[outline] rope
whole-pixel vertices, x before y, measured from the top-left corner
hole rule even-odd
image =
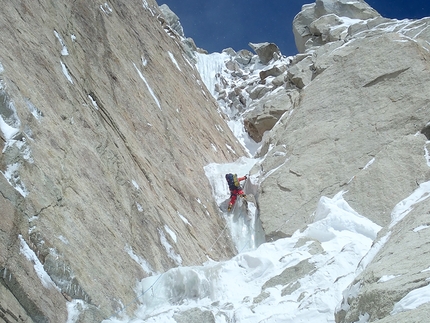
[[[213,244],[211,246],[209,250],[210,251],[212,251],[213,246],[216,244],[223,234],[226,229],[228,225],[227,223],[224,227],[224,228]]]
[[[122,313],[123,312],[129,307],[135,303],[143,296],[155,286],[160,279],[165,273],[165,272],[161,274],[160,274],[158,278],[154,281],[154,283],[134,299],[128,304],[121,309],[117,311],[113,314],[107,318],[106,317],[107,320]],[[218,236],[214,243],[210,247],[209,251],[213,251],[212,250],[216,243],[217,243],[224,233],[228,226],[228,222],[226,224],[221,232]],[[249,239],[247,242],[242,248],[239,252],[240,254],[249,244]],[[247,177],[244,182],[244,186],[245,186],[248,176]],[[233,208],[233,209],[233,211],[236,207],[236,202]],[[201,260],[204,258],[202,257],[199,259]]]
[[[158,281],[164,274],[165,273],[163,273],[159,275],[159,276],[151,286],[149,287],[139,295],[132,301],[121,309],[122,310],[117,311],[109,317],[105,319],[110,319],[115,316],[119,315],[121,313],[133,304],[140,298],[153,288]]]

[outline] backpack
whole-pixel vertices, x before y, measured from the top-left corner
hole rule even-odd
[[[233,190],[240,189],[240,184],[237,177],[237,174],[233,174],[229,173],[230,174],[226,174],[225,177],[226,179],[230,190]]]

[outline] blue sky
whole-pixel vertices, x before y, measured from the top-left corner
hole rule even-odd
[[[292,31],[292,22],[295,15],[299,13],[303,4],[315,3],[309,0],[199,0],[156,0],[159,5],[165,3],[178,15],[186,36],[193,38],[197,46],[206,49],[209,53],[220,52],[226,48],[231,47],[237,51],[241,49],[251,50],[247,43],[251,42],[256,43],[268,41],[276,43],[283,54],[288,56],[297,54]],[[369,0],[365,1],[379,12],[383,17],[401,19],[407,18],[414,19],[430,16],[430,0]]]

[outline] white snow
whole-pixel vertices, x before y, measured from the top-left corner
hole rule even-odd
[[[292,237],[262,244],[256,249],[240,253],[232,259],[224,262],[207,261],[203,266],[183,267],[174,268],[162,274],[143,279],[136,289],[144,292],[139,299],[140,306],[133,318],[111,319],[104,322],[151,322],[155,323],[175,322],[172,317],[175,313],[196,307],[211,311],[214,315],[217,323],[227,322],[226,317],[239,323],[270,322],[307,322],[311,323],[334,322],[334,310],[342,299],[342,293],[357,275],[356,270],[359,262],[369,249],[380,227],[355,212],[343,199],[343,194],[339,193],[332,199],[325,197],[321,199],[315,221],[303,232],[296,232]],[[297,265],[302,262],[307,263],[315,268],[312,274],[287,282],[288,276],[271,285],[262,291],[262,287],[266,282],[282,273],[286,269]],[[212,166],[204,169],[211,179],[216,178],[220,174],[214,174],[221,166]],[[313,255],[311,248],[319,243],[325,252]],[[244,166],[242,159],[235,167],[241,170]],[[291,287],[291,292],[283,293],[285,287]],[[222,184],[218,183],[213,191],[217,191]],[[307,242],[298,245],[299,240]],[[259,302],[253,302],[259,297]]]
[[[398,302],[394,305],[393,309],[390,314],[393,315],[402,312],[414,309],[426,303],[430,302],[430,283],[429,285],[413,290],[410,292]]]
[[[359,281],[352,285],[353,281],[368,265],[391,237],[392,232],[388,231],[384,236],[376,238],[381,227],[354,210],[344,199],[345,191],[341,191],[333,196],[322,196],[310,217],[314,222],[289,237],[271,242],[264,242],[264,236],[260,229],[257,208],[252,202],[248,202],[249,212],[243,212],[243,201],[239,198],[232,213],[221,211],[231,197],[224,177],[226,173],[235,173],[241,176],[249,173],[251,168],[262,160],[241,156],[235,163],[223,164],[212,163],[203,168],[211,186],[214,199],[225,222],[225,227],[220,229],[220,234],[210,244],[212,249],[224,234],[229,234],[235,244],[237,255],[231,259],[217,262],[209,259],[201,266],[181,267],[182,259],[171,244],[181,238],[167,224],[158,229],[159,240],[167,255],[179,266],[163,273],[155,273],[139,282],[135,288],[137,309],[130,318],[123,313],[121,317],[111,317],[103,322],[128,323],[176,323],[174,316],[193,308],[212,312],[216,323],[234,322],[238,323],[277,322],[287,323],[306,322],[311,323],[334,322],[334,313],[340,309],[348,310],[349,305],[347,300],[358,296],[361,286]],[[209,55],[197,54],[197,68],[206,87],[212,95],[216,97],[215,85],[218,79],[230,75],[224,71],[225,61],[231,59],[227,53],[214,53]],[[391,228],[408,215],[415,205],[430,196],[430,181],[421,185],[418,189],[396,205],[392,212]],[[227,111],[227,104],[219,109],[228,116],[228,125],[238,140],[253,156],[259,147],[245,134],[242,115],[237,111]],[[430,301],[430,286],[413,290],[394,306],[392,314],[411,309]],[[247,195],[257,194],[254,188],[270,174],[261,172],[248,178],[244,186]],[[300,266],[309,266],[315,270],[297,277],[286,274],[282,276],[285,271],[300,272]],[[255,69],[247,71],[248,80],[259,80],[257,63]],[[399,277],[386,273],[377,282],[383,284]],[[356,323],[367,323],[371,317],[368,313],[362,313]],[[341,17],[343,24],[338,28],[362,22]],[[159,103],[139,69],[134,65],[160,109]],[[228,80],[231,87],[240,87],[239,80]],[[187,218],[176,211],[185,225],[191,225]],[[427,229],[428,224],[416,227],[415,232]],[[368,168],[375,162],[373,157],[362,169]],[[131,251],[130,255],[139,263],[143,261]],[[386,28],[407,28],[406,23]],[[283,156],[288,163],[287,153],[277,152],[278,156]],[[425,157],[430,166],[429,154],[425,146]],[[173,55],[169,52],[172,62],[179,68]],[[226,144],[227,149],[236,154],[231,146]],[[222,126],[214,125],[218,131],[222,131]],[[144,7],[148,9],[147,2],[143,0]]]
[[[429,152],[427,148],[427,145],[430,144],[430,141],[427,141],[425,145],[424,144],[425,158],[426,162],[429,167],[430,167],[430,157]],[[427,124],[426,126],[428,126]]]
[[[363,170],[367,169],[368,168],[372,165],[375,160],[375,158],[373,158],[364,166]]]
[[[144,82],[149,92],[153,98],[157,105],[160,110],[162,110],[161,106],[158,99],[157,98],[155,94],[151,88],[149,84],[141,72],[135,64],[133,63],[134,66],[139,75],[139,76]]]
[[[177,213],[178,215],[184,223],[190,226],[192,226],[190,222],[189,222],[187,218],[178,212]]]
[[[68,81],[72,84],[74,83],[72,78],[69,73],[67,66],[60,60],[60,62],[62,69],[63,74],[65,75]]]
[[[141,204],[137,202],[136,201],[136,206],[139,212],[143,212],[144,210]]]
[[[11,186],[16,190],[24,197],[26,197],[29,193],[24,184],[21,180],[19,176],[19,172],[18,171],[20,167],[20,163],[15,163],[7,166],[7,168],[5,172],[0,171],[6,179]]]
[[[21,235],[19,235],[20,245],[20,253],[24,255],[29,261],[33,263],[34,269],[41,282],[44,287],[49,289],[51,288],[55,288],[59,290],[59,289],[52,280],[51,278],[44,269],[43,265],[42,264],[34,252],[28,245]]]
[[[95,109],[98,110],[99,110],[99,108],[97,103],[94,99],[91,94],[88,94],[88,99],[89,97],[90,101]]]
[[[135,180],[133,180],[131,181],[136,190],[139,190],[140,188],[138,184]]]
[[[19,129],[11,126],[7,123],[5,121],[1,115],[0,116],[0,128],[2,132],[4,137],[7,141],[12,139],[19,131]]]
[[[64,42],[59,34],[55,29],[54,32],[54,33],[60,43],[62,47],[61,54],[63,56],[68,56],[69,54],[66,46]]]
[[[81,300],[76,299],[70,302],[67,302],[67,306],[68,316],[66,323],[75,323],[78,321],[80,313],[84,311],[88,306],[85,302]]]
[[[430,181],[419,184],[421,185],[408,197],[398,203],[394,208],[391,215],[391,222],[389,226],[391,228],[400,221],[412,210],[414,205],[430,197]]]
[[[175,232],[171,229],[170,229],[168,225],[165,225],[164,228],[165,230],[169,235],[174,242],[177,243],[177,236]]]
[[[178,254],[176,253],[174,248],[172,246],[167,239],[165,234],[163,230],[162,229],[158,229],[160,241],[161,245],[164,247],[168,257],[174,261],[177,265],[181,265],[182,263],[182,257]]]
[[[127,253],[136,263],[140,265],[143,270],[148,274],[154,275],[156,274],[153,270],[152,268],[146,260],[139,256],[135,254],[131,246],[127,245],[126,245],[124,249]]]
[[[217,82],[217,74],[221,74],[225,63],[224,62],[229,59],[228,55],[224,53],[220,53],[204,54],[196,53],[197,63],[196,65],[199,72],[204,83],[211,94],[215,97],[216,92],[215,91],[215,85]]]
[[[168,54],[172,61],[179,71],[181,71],[181,69],[178,64],[173,54],[169,51],[168,50]]]
[[[419,226],[412,231],[417,232],[418,232],[422,230],[426,229],[430,227],[429,225],[422,225],[420,226]]]
[[[152,8],[151,8],[146,0],[142,0],[143,7],[150,12],[152,16],[155,16],[155,13]]]
[[[34,106],[34,104],[28,99],[25,100],[25,101],[28,108],[31,113],[34,117],[34,118],[40,122],[43,116],[42,112]]]
[[[389,281],[398,277],[399,277],[399,275],[395,276],[397,275],[385,275],[381,277],[378,281],[378,283],[381,283]]]
[[[64,243],[65,244],[69,244],[69,243],[68,239],[61,235],[57,237],[59,238],[58,239]]]
[[[112,14],[113,10],[112,9],[106,1],[104,4],[100,5],[100,9],[107,15],[108,15]]]

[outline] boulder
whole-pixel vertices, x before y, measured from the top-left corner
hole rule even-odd
[[[255,51],[259,58],[262,64],[266,64],[270,62],[274,57],[275,54],[280,54],[280,51],[277,45],[273,43],[263,42],[265,43],[249,43],[249,46]]]
[[[272,67],[261,71],[260,71],[259,75],[261,80],[263,80],[270,76],[272,76],[276,77],[282,74],[287,70],[287,66],[286,65],[282,65],[278,66],[276,65]]]
[[[249,51],[244,49],[237,52],[237,57],[236,55],[235,60],[239,63],[243,65],[246,65],[250,63],[254,55]]]
[[[201,322],[208,323],[215,323],[215,318],[212,312],[210,311],[202,311],[201,309],[197,308],[193,308],[189,310],[184,312],[182,312],[174,315],[174,318],[177,323],[203,323]]]
[[[298,64],[291,65],[287,72],[287,77],[291,83],[295,85],[297,88],[302,89],[311,82],[313,76],[314,70],[314,63],[312,57],[309,56],[304,59],[297,63]]]
[[[257,85],[249,87],[245,90],[249,93],[249,97],[252,101],[253,100],[261,99],[265,94],[270,92],[272,90],[270,87],[263,84],[257,84]]]
[[[273,127],[284,113],[293,109],[295,101],[298,96],[298,92],[279,88],[279,91],[272,92],[260,100],[257,101],[250,106],[250,110],[244,114],[244,125],[246,130],[252,139],[257,142],[261,142],[264,133],[272,129]]]
[[[311,33],[315,36],[320,36],[322,43],[326,43],[334,41],[341,40],[345,39],[348,31],[349,25],[343,25],[343,20],[338,17],[337,15],[333,14],[328,14],[317,19],[310,24],[309,29]]]
[[[320,46],[328,42],[343,39],[347,36],[347,28],[354,23],[351,19],[356,20],[369,20],[380,17],[379,13],[363,1],[359,0],[350,1],[346,0],[317,0],[314,4],[304,5],[300,13],[296,15],[293,21],[293,32],[297,49],[301,54],[309,49]],[[346,24],[341,18],[343,17],[348,18]]]
[[[346,18],[365,20],[374,18],[380,16],[380,14],[363,0],[316,0],[314,9],[316,17],[321,17],[330,14],[334,14],[340,17],[348,17]]]

